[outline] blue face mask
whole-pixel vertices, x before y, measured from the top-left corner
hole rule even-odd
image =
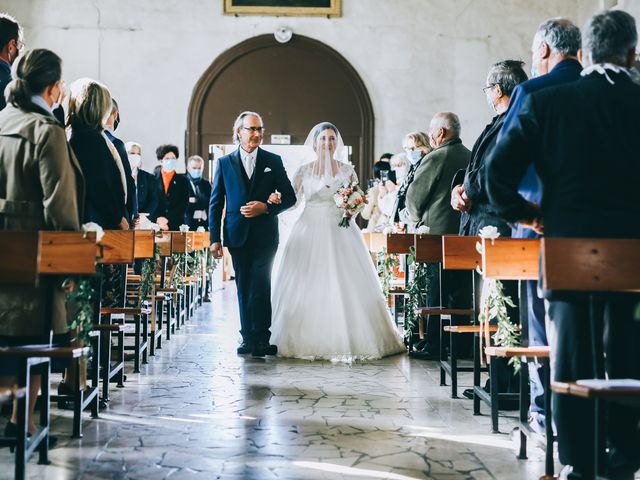
[[[406,152],[407,159],[412,163],[410,164],[414,165],[422,158],[423,154],[421,150],[415,150],[411,151]]]
[[[176,170],[177,165],[177,161],[174,157],[174,159],[168,159],[163,161],[162,168],[164,171],[168,172]]]
[[[202,170],[198,169],[190,169],[188,170],[191,177],[195,179],[200,179],[202,176]]]

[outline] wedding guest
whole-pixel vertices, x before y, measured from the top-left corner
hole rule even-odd
[[[534,78],[521,84],[514,90],[508,111],[505,117],[503,126],[498,135],[498,142],[515,124],[525,102],[533,92],[557,85],[573,82],[579,79],[582,66],[576,57],[581,47],[581,36],[579,28],[567,19],[553,18],[542,23],[538,28],[532,43],[532,71]],[[527,300],[528,338],[530,346],[548,346],[545,322],[545,307],[543,299],[538,296],[538,280],[526,281]],[[530,413],[530,426],[539,431],[544,430],[545,415],[544,408],[544,391],[540,367],[531,361],[529,368],[531,396]],[[517,191],[528,201],[540,205],[542,194],[541,187],[534,165],[531,163]],[[513,232],[514,238],[539,238],[535,231],[517,224]]]
[[[4,92],[6,87],[11,80],[11,67],[24,47],[23,39],[23,31],[17,20],[10,15],[5,13],[0,13],[0,110],[5,109],[6,103]]]
[[[461,213],[459,235],[466,236],[478,235],[479,230],[486,226],[496,226],[502,236],[511,237],[511,227],[495,211],[489,203],[485,187],[485,175],[484,162],[487,153],[493,146],[503,125],[511,96],[517,85],[527,80],[527,76],[522,67],[524,63],[516,60],[505,60],[492,65],[487,75],[486,84],[483,91],[492,110],[496,114],[477,139],[471,152],[471,160],[466,169],[459,170],[454,177],[450,200],[452,208]]]
[[[399,187],[397,192],[392,214],[392,221],[400,226],[401,231],[409,221],[408,213],[406,210],[406,200],[408,188],[414,180],[414,176],[424,158],[431,152],[432,148],[429,143],[428,135],[424,133],[416,131],[408,134],[404,137],[402,144],[408,161],[410,165],[406,175]]]
[[[477,139],[471,152],[471,160],[466,170],[459,170],[453,179],[450,203],[454,210],[461,212],[459,235],[475,237],[484,226],[495,226],[501,235],[507,237],[511,237],[511,226],[500,217],[488,201],[485,185],[485,157],[497,140],[498,134],[503,125],[512,94],[516,86],[527,80],[527,76],[522,67],[524,62],[513,60],[505,60],[492,65],[488,73],[483,91],[490,107],[496,114]],[[496,363],[497,367],[493,373],[498,376],[499,392],[517,391],[518,386],[511,367],[500,359]],[[504,293],[514,299],[518,294],[518,281],[503,281]],[[508,307],[508,314],[514,323],[519,318],[517,309]],[[470,399],[474,399],[474,392],[472,388],[463,391],[463,395]],[[482,280],[476,283],[476,292],[482,292]],[[468,276],[463,275],[456,283],[461,286]],[[545,430],[540,429],[540,434]]]
[[[140,144],[135,142],[126,142],[125,146],[136,188],[138,208],[139,214],[146,214],[148,219],[152,222],[156,221],[161,192],[154,175],[142,169],[142,149]]]
[[[102,121],[110,113],[112,106],[111,96],[106,86],[97,81],[84,77],[73,82],[70,87],[71,91],[69,109],[70,144],[81,165],[87,186],[86,192],[84,222],[95,222],[104,229],[128,229],[129,225],[126,219],[127,184],[125,171],[119,154],[114,146],[104,134]]]
[[[199,155],[195,155],[188,158],[187,163],[187,172],[186,177],[189,182],[190,191],[189,194],[189,202],[185,216],[184,223],[190,226],[191,231],[195,231],[198,227],[202,227],[208,231],[208,223],[207,216],[209,200],[211,195],[211,184],[203,178],[204,160]]]
[[[407,189],[406,202],[410,225],[428,227],[431,234],[456,234],[459,228],[459,213],[450,208],[450,193],[451,183],[456,172],[467,167],[471,153],[462,143],[460,139],[461,126],[457,114],[449,112],[439,112],[431,119],[428,136],[433,149],[422,161],[416,172],[413,181]],[[447,269],[440,278],[434,265],[429,265],[433,278],[427,301],[428,306],[444,306],[464,308],[466,288],[454,288],[456,274]],[[438,315],[428,315],[426,319],[426,336],[419,352],[412,352],[412,356],[427,360],[439,359],[440,353],[439,335],[440,319]],[[463,324],[468,318],[460,317],[453,320],[458,324]],[[440,286],[443,282],[442,297]]]
[[[391,168],[390,161],[392,154],[390,153],[383,153],[380,157],[374,164],[373,171],[374,169],[374,178],[378,179],[383,181],[383,183],[387,180],[392,180],[395,184],[396,180],[394,173]],[[384,175],[387,178],[383,178]]]
[[[118,105],[115,99],[112,98],[112,106],[111,111],[104,125],[104,132],[106,136],[115,147],[120,157],[123,168],[124,168],[127,185],[126,220],[132,225],[138,214],[138,207],[135,183],[132,176],[132,172],[124,142],[116,137],[114,133],[121,121],[121,117]]]
[[[157,221],[162,227],[172,231],[177,231],[184,222],[184,218],[189,202],[189,194],[190,188],[188,180],[184,176],[176,174],[177,161],[179,154],[178,146],[168,144],[159,146],[156,150],[156,156],[161,165],[161,170],[156,176],[156,182],[161,193],[160,197]]]
[[[633,16],[621,10],[606,10],[593,15],[583,29],[581,59],[584,67],[579,80],[532,92],[525,101],[511,128],[499,140],[486,161],[489,201],[507,221],[517,222],[549,237],[600,238],[640,238],[640,210],[633,186],[640,183],[640,133],[637,118],[640,107],[640,87],[631,80],[628,69],[633,65],[638,36]],[[594,300],[588,293],[571,291],[545,291],[548,302],[546,331],[551,349],[551,372],[553,381],[568,382],[595,377],[593,342],[602,343],[606,354],[605,373],[609,379],[640,379],[640,324],[634,316],[640,297],[637,293],[599,293]],[[580,479],[593,478],[594,400],[553,393],[553,414],[557,430],[560,461],[565,466],[564,477]],[[640,466],[640,409],[618,404],[609,410],[602,432],[608,437],[608,478],[633,479],[634,473]],[[534,164],[542,186],[541,204],[533,204],[517,192],[530,164]],[[587,320],[591,311],[596,323],[604,326],[604,332],[593,338]]]
[[[64,130],[51,113],[62,93],[61,60],[54,52],[43,49],[28,50],[18,61],[14,80],[9,83],[6,93],[8,105],[0,114],[0,182],[0,190],[4,198],[0,199],[0,229],[29,231],[48,230],[78,230],[80,226],[80,211],[83,201],[83,180],[79,164],[68,147]],[[43,282],[37,287],[3,285],[0,291],[0,347],[40,344],[49,344],[49,336],[52,329],[54,344],[69,345],[69,337],[65,306],[65,297],[60,282]],[[30,397],[28,431],[35,434],[34,408],[41,381],[40,376],[32,376],[30,382]],[[0,384],[14,385],[19,365],[4,358],[0,364]],[[15,404],[10,421],[5,428],[5,436],[16,436],[17,409]],[[51,310],[45,313],[47,303]]]
[[[375,231],[381,216],[381,212],[379,206],[379,198],[381,182],[376,180],[366,193],[367,197],[367,203],[360,214],[364,220],[368,220],[366,231]]]

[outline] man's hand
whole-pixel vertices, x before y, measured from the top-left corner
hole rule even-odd
[[[461,184],[456,186],[455,186],[451,193],[451,205],[454,210],[462,212],[466,212],[470,210],[472,203],[470,199],[468,199],[464,190],[464,186]]]
[[[119,225],[119,229],[122,230],[128,230],[129,228],[129,224],[125,218],[123,217],[122,217]]]
[[[537,218],[530,221],[523,221],[519,222],[523,227],[532,229],[533,231],[539,235],[543,235],[544,233],[544,226],[541,218]]]
[[[211,246],[211,253],[213,257],[217,259],[222,258],[223,254],[223,250],[222,245],[220,242],[214,242]]]
[[[276,191],[269,196],[267,203],[270,204],[281,204],[282,202],[282,198],[281,193],[276,190]]]
[[[266,214],[268,211],[268,207],[266,203],[258,201],[251,201],[244,206],[240,208],[241,214],[246,218],[254,218]]]
[[[161,217],[157,217],[156,222],[160,227],[162,230],[167,231],[168,231],[169,227],[168,226],[168,220],[166,217],[160,216]]]

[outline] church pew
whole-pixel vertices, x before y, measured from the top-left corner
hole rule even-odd
[[[188,315],[187,308],[187,302],[186,298],[187,294],[186,290],[186,285],[183,285],[182,288],[177,288],[175,306],[176,304],[176,317],[177,321],[175,329],[180,330],[183,325],[184,326]],[[171,232],[171,254],[185,254],[188,250],[188,236],[186,233],[178,232]],[[180,280],[184,283],[184,276],[182,276]],[[172,285],[173,287],[177,287],[176,285]]]
[[[31,232],[1,231],[0,236],[0,285],[24,286],[47,285],[56,280],[48,275],[95,275],[95,234],[76,232]],[[17,480],[25,478],[27,461],[35,451],[39,451],[39,463],[48,464],[48,456],[50,381],[50,358],[62,358],[78,362],[89,354],[89,348],[59,348],[48,345],[36,345],[27,347],[0,348],[0,358],[19,359],[20,367],[16,385],[21,393],[18,399],[18,436],[14,439],[3,438],[0,443],[10,445],[16,452],[14,476]],[[77,364],[76,375],[77,394],[74,415],[74,436],[81,436],[81,411],[90,405],[92,417],[98,417],[98,399],[97,376],[93,376],[92,387],[80,389],[80,366]],[[27,441],[27,430],[30,378],[33,373],[42,375],[40,416],[38,431]],[[49,300],[44,307],[45,318],[50,317],[52,306]]]
[[[553,477],[553,437],[552,422],[546,422],[545,438],[541,438],[528,425],[529,389],[527,361],[539,362],[544,366],[543,383],[545,393],[545,414],[549,419],[551,415],[549,364],[549,350],[538,346],[528,347],[528,320],[527,299],[524,280],[537,280],[539,276],[540,252],[540,239],[531,239],[498,238],[494,240],[482,239],[482,272],[485,279],[508,280],[518,280],[520,284],[518,301],[521,331],[521,346],[509,348],[493,347],[489,345],[484,349],[489,361],[491,394],[487,394],[480,384],[474,386],[474,414],[480,414],[480,401],[484,401],[491,408],[492,428],[493,433],[498,433],[498,398],[512,398],[514,394],[499,394],[497,379],[497,359],[518,357],[523,361],[520,376],[520,390],[517,396],[519,403],[519,421],[520,439],[519,458],[526,459],[527,437],[531,438],[539,444],[545,447],[545,475]]]
[[[640,292],[640,239],[587,239],[565,238],[543,238],[541,246],[543,277],[543,285],[546,290],[558,291],[562,290],[588,292],[591,297],[601,292]],[[593,399],[595,431],[593,448],[594,470],[597,479],[607,479],[606,445],[607,441],[605,419],[608,410],[618,403],[625,403],[640,406],[640,388],[624,388],[612,386],[613,378],[596,386],[581,384],[581,380],[574,382],[553,382],[552,387],[556,393]],[[592,353],[594,370],[597,379],[605,379],[604,364],[603,328],[590,309],[589,324],[593,340]]]
[[[155,241],[159,251],[160,260],[160,275],[158,279],[158,284],[156,288],[156,298],[160,303],[161,307],[159,311],[159,317],[166,317],[165,325],[166,331],[165,339],[168,341],[175,332],[177,327],[177,319],[175,313],[175,297],[178,291],[176,287],[170,286],[171,277],[168,266],[169,260],[172,254],[172,233],[166,232],[158,232],[155,237]]]
[[[149,356],[154,356],[156,348],[161,348],[162,342],[162,315],[158,314],[161,309],[157,308],[162,303],[161,299],[156,298],[155,281],[152,286],[150,294],[147,299],[142,300],[147,301],[151,309],[149,333]],[[135,230],[134,255],[134,260],[143,260],[150,259],[155,263],[155,235],[153,231],[149,230]],[[137,300],[137,290],[140,280],[136,282],[132,282],[132,286],[135,287],[135,297]]]
[[[133,350],[134,358],[134,373],[139,373],[141,364],[146,364],[148,360],[149,344],[149,327],[148,316],[150,312],[146,309],[135,307],[126,307],[126,267],[123,280],[124,284],[123,290],[124,294],[120,305],[115,307],[101,307],[99,311],[101,319],[101,324],[127,323],[127,315],[132,318],[134,329],[133,333],[127,329],[122,332],[125,337],[133,337],[134,342],[132,346],[124,345],[124,350]],[[135,258],[135,230],[107,230],[99,243],[100,255],[99,264],[110,264],[129,265],[133,263]],[[111,350],[109,346],[109,352],[103,352],[103,375],[107,376],[107,380],[103,380],[103,388],[106,384],[106,392],[103,390],[103,402],[108,402],[109,381],[117,375],[118,386],[122,385],[122,379],[124,367],[124,359],[113,365],[110,358]],[[115,321],[115,316],[121,317],[121,322]],[[111,330],[105,330],[106,335],[110,336]]]

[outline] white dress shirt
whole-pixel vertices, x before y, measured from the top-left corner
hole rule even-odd
[[[256,160],[258,149],[257,149],[250,153],[246,152],[241,146],[240,149],[240,154],[242,163],[249,179],[251,179],[253,172],[255,168]]]

